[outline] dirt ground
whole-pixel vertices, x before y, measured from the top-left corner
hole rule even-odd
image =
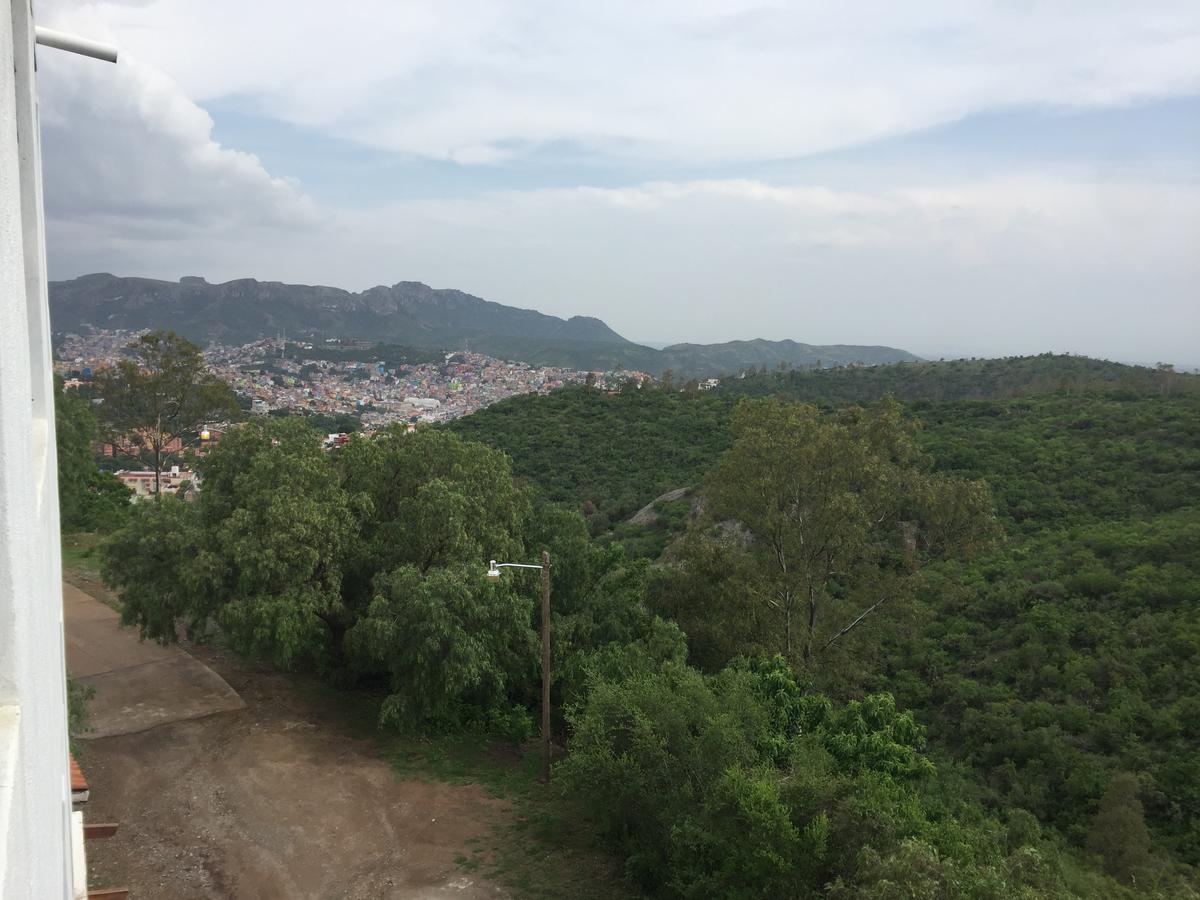
[[[211,898],[392,898],[505,898],[500,888],[457,866],[454,859],[469,842],[486,837],[506,807],[478,786],[398,780],[371,738],[355,735],[329,699],[302,679],[281,675],[206,648],[187,648],[220,675],[242,696],[247,708],[156,727],[149,731],[85,741],[80,759],[92,788],[85,815],[89,822],[120,822],[117,836],[87,845],[91,886],[128,886],[132,900]]]

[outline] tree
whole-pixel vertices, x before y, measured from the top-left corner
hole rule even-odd
[[[234,650],[270,659],[278,667],[315,669],[339,681],[389,682],[393,690],[382,710],[382,721],[442,724],[523,700],[536,680],[533,593],[512,582],[493,586],[482,578],[488,558],[522,559],[530,508],[527,494],[514,486],[504,454],[433,428],[409,434],[398,428],[373,437],[358,436],[336,453],[322,451],[319,436],[298,416],[252,423],[231,430],[197,465],[204,485],[194,503],[165,498],[162,503],[144,504],[103,549],[104,577],[124,592],[124,618],[148,637],[170,643],[180,622],[195,636],[217,627]]]
[[[732,545],[742,537],[732,529],[708,531],[694,527],[664,553],[664,561],[672,564],[652,568],[646,586],[646,601],[654,611],[679,625],[687,635],[688,660],[703,671],[716,672],[737,655],[766,651],[774,646],[771,611],[758,602],[743,588],[752,578],[755,561]]]
[[[852,871],[862,846],[873,839],[884,845],[929,826],[913,788],[934,772],[922,754],[923,732],[909,713],[898,713],[889,694],[874,695],[841,708],[823,695],[803,692],[783,659],[774,658],[731,667],[709,678],[671,659],[617,678],[599,675],[585,701],[568,712],[573,728],[570,756],[558,767],[568,792],[581,800],[587,816],[627,855],[627,870],[653,894],[677,897],[815,897],[837,866]]]
[[[312,667],[323,670],[341,666],[342,624],[344,620],[343,573],[345,556],[359,538],[359,516],[364,504],[347,493],[330,456],[322,450],[318,434],[296,418],[260,427],[247,426],[232,430],[199,466],[204,485],[195,504],[205,536],[204,550],[192,564],[197,590],[194,607],[219,625],[235,649],[269,658],[280,668]]]
[[[121,453],[138,458],[146,457],[155,474],[155,494],[160,496],[161,472],[178,450],[171,449],[185,435],[199,430],[205,423],[230,417],[237,413],[238,405],[231,389],[208,370],[198,346],[170,331],[155,331],[143,335],[127,349],[131,356],[96,376],[97,393],[101,399],[100,414],[104,435]]]
[[[707,517],[700,527],[726,535],[720,546],[729,559],[728,571],[739,580],[739,588],[759,605],[776,632],[774,644],[790,660],[812,668],[816,659],[860,626],[887,603],[910,593],[921,558],[973,551],[987,541],[993,529],[989,496],[983,484],[930,473],[914,442],[915,424],[903,418],[898,404],[888,400],[866,410],[854,406],[828,417],[811,405],[765,400],[740,402],[733,415],[734,444],[706,479]]]
[[[501,711],[536,681],[536,635],[531,626],[533,595],[507,584],[490,585],[485,581],[481,565],[442,567],[426,574],[407,564],[375,578],[375,596],[367,610],[346,635],[349,652],[364,671],[384,671],[390,675],[392,692],[381,708],[380,722],[412,726],[431,722],[443,725],[460,724],[466,710]]]
[[[1153,861],[1150,852],[1150,836],[1145,823],[1143,806],[1138,796],[1139,788],[1136,777],[1130,773],[1122,773],[1114,777],[1103,797],[1088,836],[1088,850],[1100,857],[1105,872],[1127,884],[1135,884],[1146,879],[1151,874]]]
[[[93,446],[97,433],[97,424],[90,403],[74,391],[64,390],[56,378],[55,402],[60,524],[64,530],[85,530],[109,526],[119,521],[129,510],[130,490],[111,473],[99,471],[93,457]]]
[[[357,530],[352,506],[328,455],[321,450],[318,435],[297,418],[233,428],[199,466],[205,485],[192,504],[169,496],[162,503],[139,504],[127,526],[116,533],[101,551],[105,580],[122,590],[124,622],[139,626],[143,635],[166,643],[175,640],[178,621],[194,636],[219,625],[234,649],[270,658],[277,666],[327,668],[340,657],[342,629],[342,560]]]
[[[514,486],[509,462],[503,453],[439,429],[420,429],[409,435],[401,426],[394,426],[371,439],[356,438],[339,451],[337,462],[344,490],[367,501],[360,514],[361,535],[346,557],[348,603],[359,609],[375,596],[371,582],[377,574],[408,565],[425,574],[448,565],[465,564],[480,567],[489,559],[513,558],[522,552],[520,540],[531,509],[526,494]]]
[[[196,563],[204,549],[204,532],[199,523],[196,506],[176,496],[169,496],[159,503],[139,503],[132,506],[128,521],[101,545],[101,571],[106,583],[121,590],[122,622],[138,626],[142,637],[166,644],[177,640],[177,622],[182,619],[189,624],[193,633],[208,620],[217,599],[204,591],[207,585],[197,580]]]

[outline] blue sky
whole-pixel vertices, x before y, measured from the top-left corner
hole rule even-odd
[[[749,178],[796,183],[815,181],[847,188],[884,184],[909,176],[945,180],[987,175],[1023,167],[1085,171],[1100,179],[1134,173],[1140,178],[1199,180],[1200,172],[1200,96],[1184,96],[1099,109],[1068,107],[1025,107],[984,112],[960,120],[846,148],[789,159],[681,165],[677,162],[606,156],[563,141],[538,147],[515,158],[485,165],[471,165],[392,152],[272,119],[235,98],[223,98],[203,105],[213,119],[213,137],[222,144],[254,153],[271,173],[297,179],[315,199],[338,205],[375,206],[405,198],[472,195],[491,190],[525,190],[579,186],[616,187],[650,181]]]
[[[353,289],[413,279],[559,315],[595,314],[632,339],[713,341],[758,337],[825,343],[887,343],[932,356],[1070,351],[1134,361],[1200,363],[1200,7],[1192,0],[1026,4],[933,0],[909,4],[682,0],[596,4],[486,0],[359,0],[332,20],[312,1],[45,0],[42,23],[113,41],[123,53],[115,69],[59,55],[39,57],[51,272],[61,278],[98,270],[172,278],[186,274],[324,283]]]

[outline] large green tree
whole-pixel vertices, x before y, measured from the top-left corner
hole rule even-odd
[[[198,346],[170,331],[155,331],[143,335],[127,349],[128,356],[115,366],[99,372],[95,379],[97,395],[102,401],[99,411],[104,437],[120,452],[145,461],[155,473],[155,493],[160,496],[161,474],[175,454],[172,448],[187,435],[198,431],[207,423],[236,416],[239,407],[230,388],[209,370]]]
[[[357,438],[338,451],[337,462],[344,489],[354,497],[360,511],[360,536],[344,556],[348,656],[360,672],[387,672],[392,691],[382,710],[383,720],[407,723],[461,721],[482,710],[499,710],[525,697],[536,682],[533,591],[512,577],[492,586],[484,577],[488,559],[521,560],[526,553],[523,537],[531,511],[529,496],[514,485],[509,462],[502,453],[434,428],[410,433],[397,426],[371,438]]]
[[[203,487],[192,504],[172,498],[143,506],[104,549],[105,576],[124,593],[124,618],[155,640],[174,641],[179,624],[195,635],[217,628],[237,650],[271,659],[279,667],[316,669],[337,678],[389,683],[392,691],[382,718],[405,723],[447,722],[526,700],[536,682],[535,591],[513,578],[493,586],[483,577],[488,558],[523,559],[531,509],[527,493],[515,487],[504,454],[445,432],[392,430],[373,437],[359,436],[335,453],[322,450],[318,433],[294,416],[235,427],[198,465]]]
[[[90,403],[73,390],[65,390],[56,379],[55,408],[56,418],[55,422],[61,528],[65,530],[89,530],[109,527],[120,521],[129,510],[130,490],[110,473],[101,471],[96,465],[93,446],[97,436],[97,422]]]
[[[923,560],[976,550],[988,541],[995,529],[985,485],[933,473],[914,441],[916,423],[904,418],[898,404],[887,400],[867,409],[852,407],[828,416],[811,405],[768,400],[740,402],[732,419],[734,443],[705,480],[707,511],[680,560],[684,579],[693,566],[705,570],[714,591],[739,594],[740,618],[760,631],[757,643],[813,670],[820,658],[885,607],[910,596]]]
[[[409,564],[422,573],[453,564],[484,566],[489,559],[510,558],[522,552],[521,536],[530,513],[530,498],[514,485],[510,464],[504,454],[442,430],[423,428],[409,435],[402,426],[395,426],[370,439],[356,438],[338,451],[336,461],[344,491],[368,501],[362,508],[362,535],[347,557],[348,588],[356,602],[366,602],[372,593],[370,581],[378,573]]]
[[[117,533],[104,549],[105,578],[122,590],[125,622],[138,625],[146,636],[165,642],[175,639],[177,622],[196,635],[219,626],[235,648],[269,657],[283,668],[302,664],[325,665],[340,649],[330,622],[338,622],[342,607],[341,560],[357,529],[350,502],[316,433],[295,419],[233,429],[199,465],[204,485],[195,503],[165,497],[162,503],[140,504],[128,526]]]
[[[533,595],[503,584],[492,585],[485,580],[482,566],[457,564],[423,572],[413,565],[400,566],[375,578],[373,602],[346,635],[348,648],[361,670],[387,672],[392,690],[381,710],[381,721],[411,726],[423,723],[460,724],[471,719],[473,714],[502,711],[525,697],[536,680],[537,636],[531,625],[534,603]]]

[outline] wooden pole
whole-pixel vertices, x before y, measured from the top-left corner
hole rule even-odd
[[[542,732],[543,754],[543,780],[548,783],[550,779],[551,756],[550,685],[551,656],[550,649],[550,556],[548,550],[542,553],[542,614],[541,618],[542,630]]]

